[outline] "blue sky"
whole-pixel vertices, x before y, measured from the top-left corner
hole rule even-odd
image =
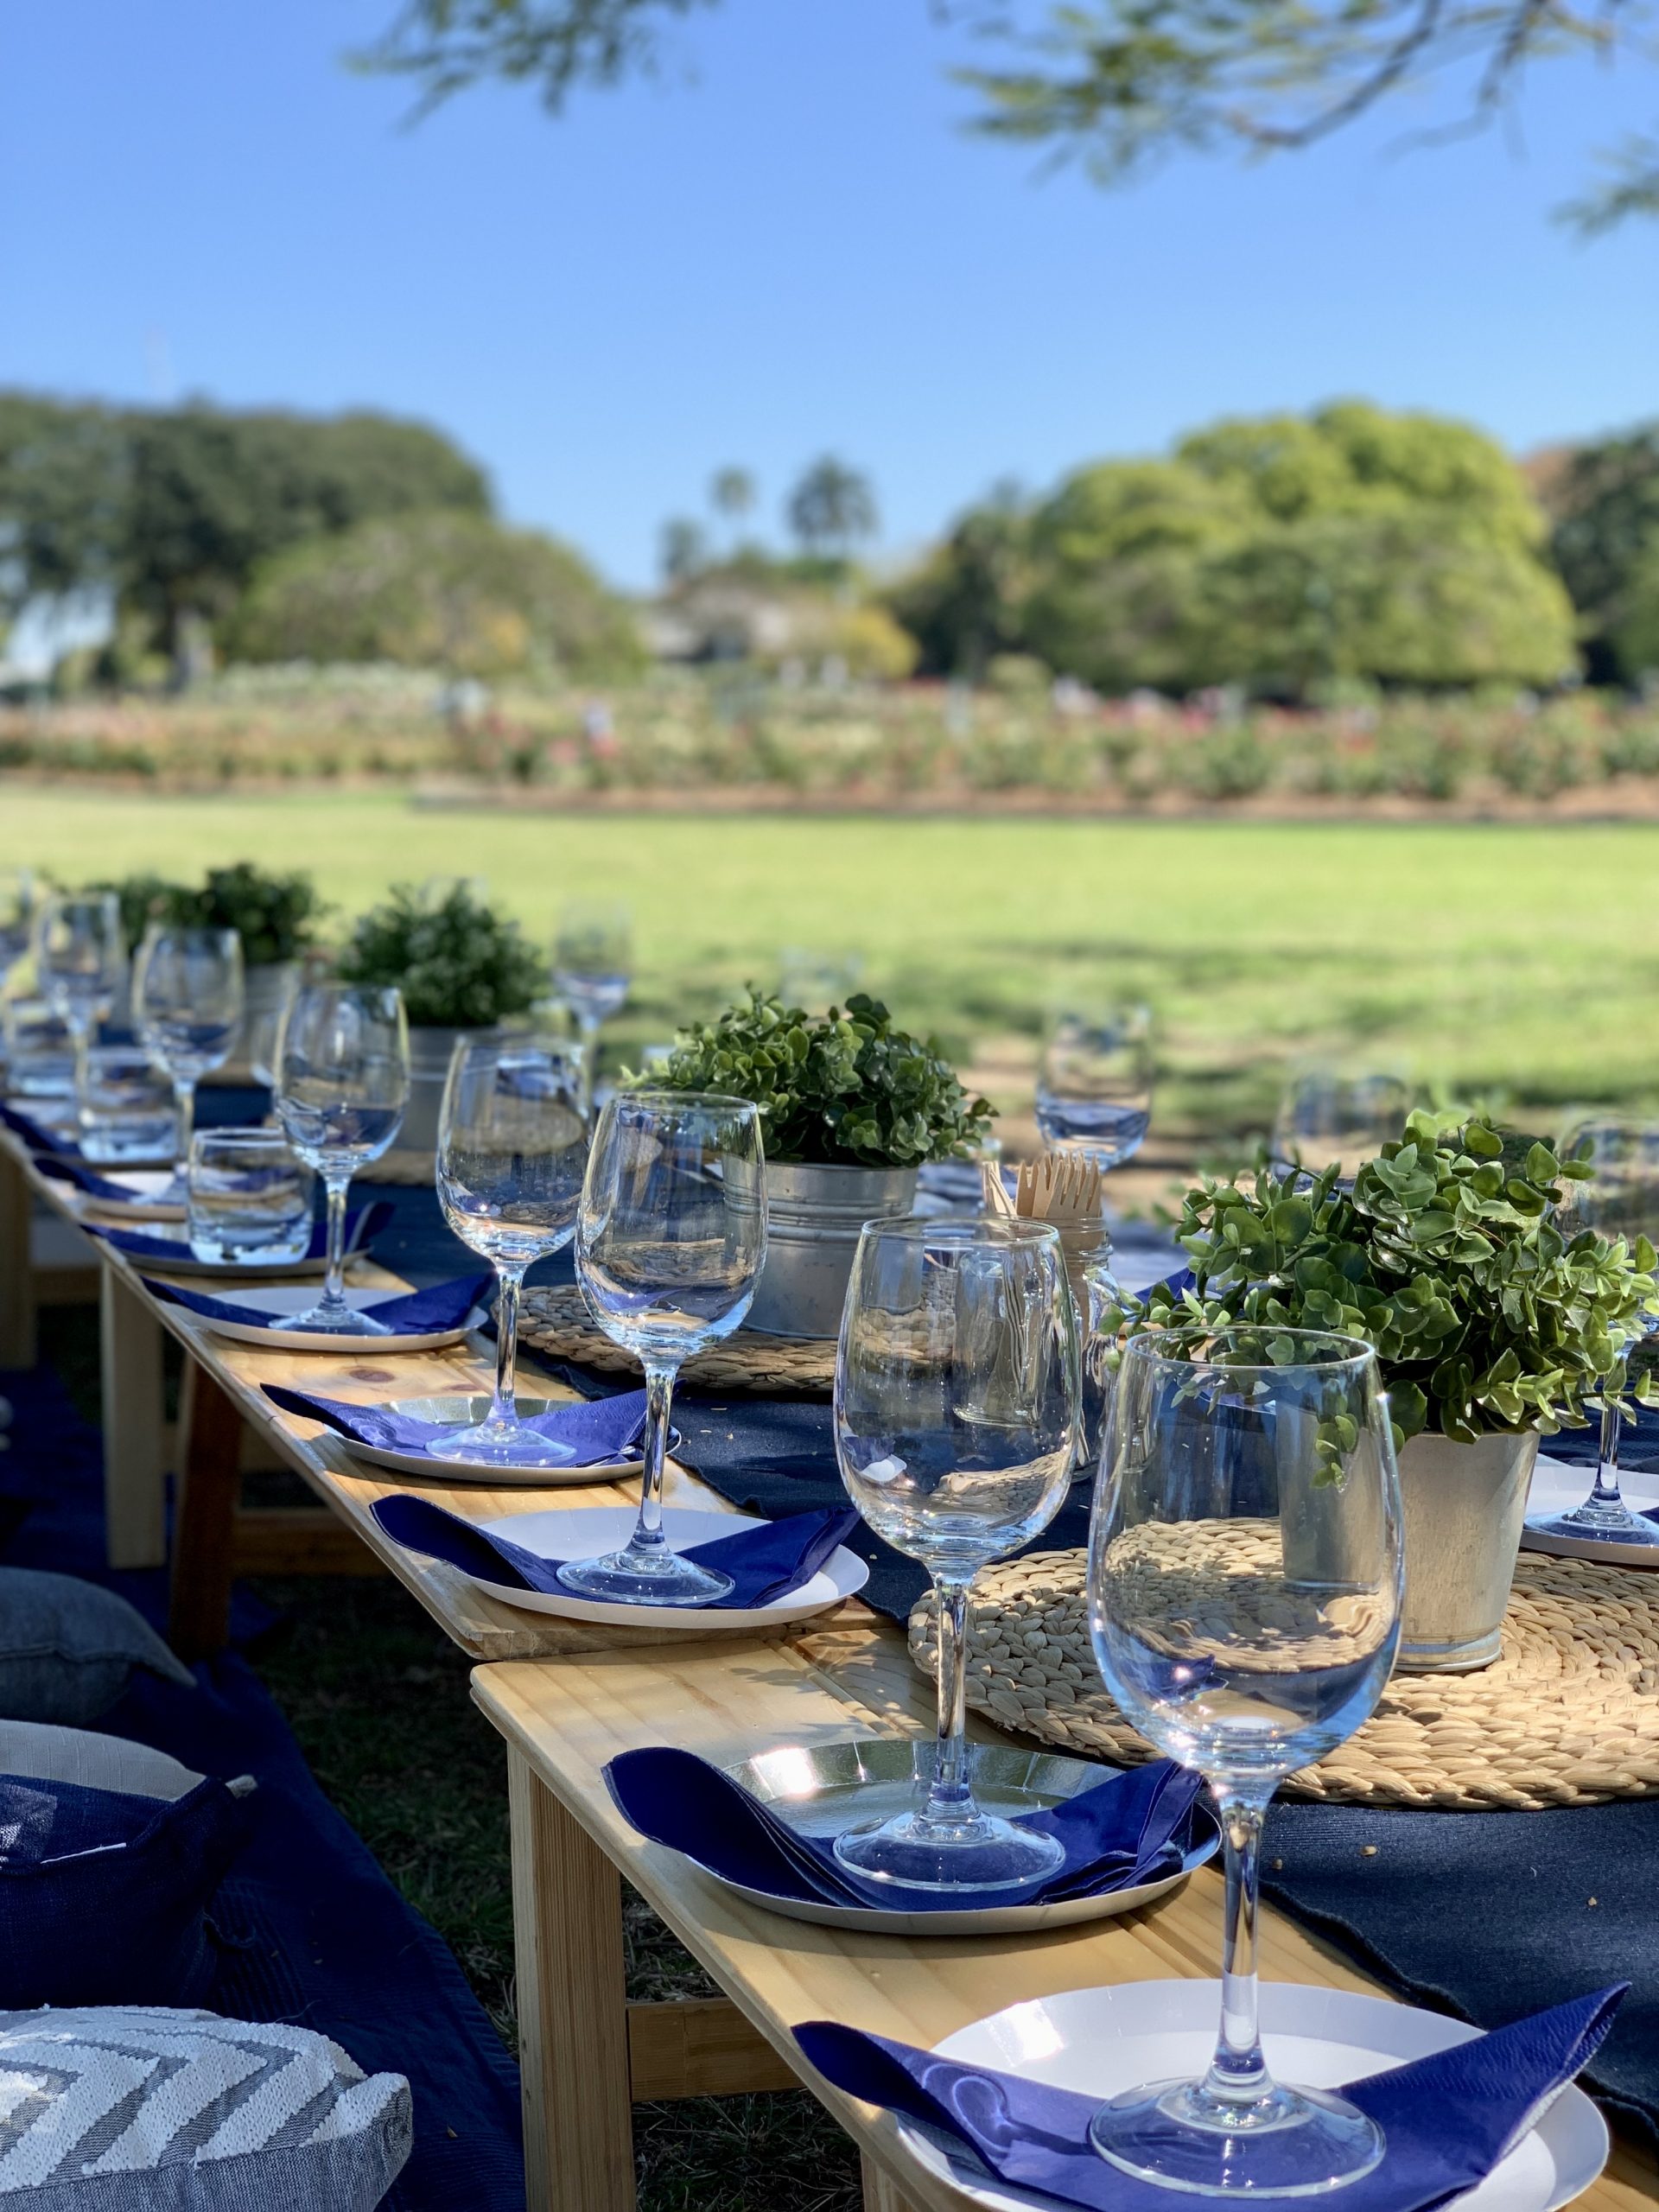
[[[1104,195],[1073,175],[1039,182],[1028,156],[967,139],[925,0],[735,0],[676,34],[667,81],[581,99],[556,123],[522,90],[472,93],[413,131],[400,128],[409,88],[348,74],[340,56],[391,16],[391,0],[9,0],[0,17],[0,383],[136,399],[200,391],[225,404],[374,404],[442,424],[490,467],[506,512],[574,538],[619,582],[648,583],[663,517],[698,508],[712,468],[739,461],[759,474],[771,525],[791,477],[826,448],[870,471],[891,556],[917,544],[1002,474],[1039,486],[1085,457],[1151,449],[1208,417],[1357,393],[1477,419],[1518,448],[1659,412],[1659,224],[1586,248],[1549,223],[1548,209],[1585,181],[1592,147],[1659,113],[1659,72],[1540,71],[1522,109],[1524,144],[1497,132],[1439,152],[1390,156],[1408,115],[1262,168],[1185,160],[1132,192]]]

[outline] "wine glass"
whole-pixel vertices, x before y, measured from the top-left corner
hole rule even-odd
[[[38,987],[50,1007],[69,1029],[76,1056],[78,1081],[84,1079],[85,1056],[95,1029],[111,1012],[124,977],[125,948],[116,893],[53,893],[40,908],[35,925],[34,947]]]
[[[134,1022],[145,1051],[172,1082],[177,1119],[177,1154],[181,1165],[172,1196],[185,1196],[184,1163],[189,1159],[194,1128],[195,1088],[201,1076],[227,1062],[240,1028],[245,999],[241,936],[233,929],[177,927],[153,922],[147,929],[135,963],[133,995]]]
[[[553,955],[553,979],[575,1014],[581,1033],[590,1047],[602,1022],[620,1010],[626,999],[632,970],[631,923],[627,907],[613,903],[573,901],[562,909]]]
[[[938,1600],[938,1738],[933,1777],[920,1804],[891,1820],[850,1828],[836,1840],[836,1856],[859,1875],[930,1890],[989,1890],[1026,1884],[1052,1871],[1065,1853],[1056,1840],[983,1811],[973,1799],[963,1729],[966,1607],[972,1579],[985,1562],[1019,1549],[1053,1518],[1070,1483],[1079,1383],[1076,1324],[1058,1232],[1046,1222],[985,1217],[869,1222],[861,1232],[843,1313],[835,1381],[834,1435],[843,1484],[862,1517],[887,1541],[928,1567]]]
[[[402,994],[395,988],[322,984],[300,988],[287,1002],[276,1043],[272,1103],[292,1150],[320,1175],[327,1194],[327,1263],[324,1294],[315,1306],[272,1325],[314,1333],[375,1337],[391,1333],[385,1325],[348,1306],[343,1294],[346,1198],[353,1175],[390,1148],[401,1126],[410,1091],[409,1034]]]
[[[1589,1179],[1570,1183],[1552,1218],[1567,1242],[1586,1230],[1634,1243],[1640,1236],[1659,1244],[1659,1122],[1598,1118],[1582,1122],[1561,1138],[1560,1157],[1585,1160],[1595,1171]],[[1528,1530],[1548,1536],[1588,1538],[1637,1548],[1659,1546],[1659,1525],[1628,1507],[1621,1495],[1618,1464],[1620,1414],[1617,1402],[1637,1338],[1626,1346],[1624,1361],[1605,1385],[1599,1429],[1598,1465],[1589,1493],[1581,1503],[1560,1514],[1528,1516]],[[1643,1337],[1659,1328],[1659,1316],[1641,1316]]]
[[[493,1404],[484,1421],[427,1446],[434,1458],[512,1466],[553,1466],[569,1463],[572,1448],[537,1433],[518,1421],[514,1393],[518,1300],[526,1270],[534,1261],[564,1246],[573,1236],[589,1144],[582,1048],[518,1036],[473,1039],[461,1038],[453,1052],[441,1110],[436,1156],[436,1189],[445,1217],[457,1236],[491,1262],[498,1275],[496,1378]]]
[[[661,1529],[661,1498],[672,1390],[683,1360],[735,1332],[749,1309],[767,1249],[764,1159],[758,1109],[752,1102],[714,1094],[642,1089],[618,1092],[603,1107],[594,1135],[578,1214],[575,1269],[588,1307],[606,1335],[642,1362],[648,1398],[639,1517],[627,1545],[620,1552],[564,1565],[558,1579],[582,1596],[613,1602],[685,1605],[712,1603],[733,1588],[732,1578],[676,1555]]]
[[[1258,2040],[1255,1970],[1258,1851],[1265,1811],[1278,1782],[1345,1741],[1375,1708],[1398,1646],[1403,1558],[1398,1473],[1375,1351],[1355,1338],[1271,1327],[1159,1331],[1130,1339],[1122,1358],[1094,1510],[1088,1585],[1090,1638],[1105,1684],[1125,1714],[1161,1753],[1204,1775],[1217,1802],[1227,1852],[1222,2021],[1213,2060],[1202,2080],[1158,2082],[1110,2099],[1092,2122],[1094,2146],[1116,2167],[1180,2191],[1233,2196],[1309,2195],[1358,2177],[1382,2157],[1381,2131],[1339,2095],[1281,2086],[1268,2073]]]
[[[1150,1011],[1141,1004],[1109,1008],[1061,1010],[1049,1020],[1039,1061],[1035,1116],[1045,1145],[1052,1150],[1079,1154],[1107,1169],[1128,1160],[1139,1150],[1149,1127],[1154,1085],[1153,1024]]]
[[[1271,1142],[1275,1158],[1316,1173],[1335,1163],[1345,1177],[1352,1177],[1363,1163],[1380,1156],[1384,1142],[1399,1140],[1412,1103],[1410,1088],[1401,1077],[1380,1072],[1346,1077],[1323,1067],[1298,1073],[1286,1090],[1274,1122]]]
[[[25,868],[0,869],[0,996],[11,971],[29,952],[35,906],[34,883],[31,872]]]

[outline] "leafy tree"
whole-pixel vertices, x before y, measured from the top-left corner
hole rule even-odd
[[[874,536],[880,524],[873,490],[867,477],[826,454],[807,468],[790,495],[786,510],[791,530],[809,555],[847,556],[855,541]]]
[[[715,512],[736,526],[753,510],[757,501],[757,488],[753,474],[741,467],[728,466],[717,470],[710,482],[709,499]]]
[[[1648,613],[1656,550],[1659,550],[1659,421],[1579,448],[1569,455],[1547,496],[1555,516],[1554,555],[1580,615],[1590,675],[1598,680],[1628,679],[1655,664],[1646,645],[1651,619]]]
[[[1176,151],[1271,153],[1312,146],[1381,105],[1409,99],[1425,114],[1425,88],[1442,90],[1423,137],[1497,121],[1541,63],[1589,54],[1649,67],[1655,57],[1652,0],[1588,11],[1562,0],[1371,0],[1371,4],[1307,6],[1300,0],[935,0],[936,18],[1001,47],[1001,66],[958,71],[984,101],[976,127],[990,137],[1078,159],[1099,183],[1116,184]],[[423,110],[486,78],[534,84],[554,112],[579,85],[608,86],[658,65],[664,29],[712,0],[404,0],[385,36],[360,60],[368,67],[409,76],[421,87]],[[1659,130],[1609,149],[1599,183],[1562,213],[1588,233],[1635,215],[1659,215]]]
[[[99,405],[66,404],[23,393],[0,393],[0,613],[14,613],[35,594],[58,596],[107,586],[113,581],[126,492],[126,453],[118,416]]]
[[[704,531],[694,518],[671,517],[661,528],[659,545],[659,563],[664,577],[671,583],[682,582],[705,569],[709,563],[709,550]]]
[[[549,664],[582,677],[630,671],[640,664],[641,648],[628,614],[572,550],[537,533],[508,530],[483,516],[440,512],[367,521],[340,537],[318,539],[276,556],[258,573],[228,632],[234,656],[255,661],[395,662],[488,679]]]
[[[1022,642],[1021,607],[1029,582],[1028,523],[1018,487],[1003,485],[985,505],[963,517],[944,544],[887,594],[892,612],[918,644],[921,666],[927,673],[980,678],[995,657],[1017,650]]]

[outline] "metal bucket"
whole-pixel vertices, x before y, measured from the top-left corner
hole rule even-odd
[[[902,1217],[912,1210],[918,1180],[915,1168],[878,1169],[824,1165],[779,1164],[767,1161],[765,1173],[767,1218],[767,1256],[747,1324],[753,1329],[790,1338],[833,1339],[838,1335],[849,1274],[861,1228],[868,1220]]]
[[[444,1085],[455,1042],[460,1037],[477,1033],[450,1027],[416,1027],[410,1029],[410,1084],[407,1109],[397,1142],[400,1147],[418,1151],[435,1151]]]
[[[1467,1446],[1426,1433],[1412,1439],[1399,1454],[1405,1549],[1405,1597],[1397,1670],[1408,1673],[1467,1672],[1489,1665],[1501,1655],[1503,1619],[1511,1586],[1538,1444],[1537,1434],[1491,1433]]]

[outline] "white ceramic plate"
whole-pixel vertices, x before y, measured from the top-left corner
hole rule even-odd
[[[1529,1525],[1522,1529],[1522,1548],[1529,1551],[1637,1569],[1659,1569],[1659,1525],[1652,1546],[1631,1546],[1597,1539],[1541,1533]],[[1592,1487],[1592,1471],[1539,1455],[1526,1507],[1529,1522],[1567,1511],[1582,1503]],[[1653,1473],[1620,1471],[1620,1489],[1626,1503],[1637,1512],[1659,1504],[1659,1478]]]
[[[130,1201],[105,1200],[67,1182],[57,1185],[67,1203],[76,1211],[125,1224],[141,1222],[182,1222],[187,1215],[183,1202],[167,1200],[159,1195],[172,1187],[174,1178],[171,1169],[130,1170],[111,1167],[94,1170],[105,1179],[131,1191]]]
[[[354,1458],[385,1469],[446,1484],[476,1481],[498,1491],[516,1487],[539,1490],[561,1486],[580,1486],[639,1476],[643,1459],[637,1446],[614,1461],[567,1467],[505,1467],[499,1465],[437,1459],[427,1453],[372,1446],[344,1436],[339,1440]],[[454,1394],[378,1402],[380,1410],[420,1420],[452,1422],[458,1428],[484,1420],[491,1402],[488,1394]],[[522,1419],[543,1411],[555,1402],[518,1395],[516,1401]],[[669,1449],[671,1453],[679,1441],[679,1431],[671,1430]]]
[[[603,1604],[570,1594],[548,1595],[467,1578],[510,1606],[609,1625],[665,1627],[713,1632],[792,1623],[827,1610],[860,1590],[869,1577],[867,1564],[845,1547],[838,1548],[810,1581],[766,1607],[746,1609]],[[543,1557],[571,1561],[619,1548],[626,1542],[638,1518],[633,1507],[550,1509],[493,1520],[489,1528]],[[683,1508],[666,1508],[661,1522],[670,1544],[679,1551],[765,1524],[760,1518]]]
[[[285,1351],[355,1352],[374,1354],[442,1349],[462,1341],[468,1332],[481,1325],[487,1315],[475,1307],[460,1325],[440,1332],[371,1337],[355,1337],[276,1329],[250,1320],[246,1325],[201,1315],[190,1315],[211,1332],[231,1340]],[[315,1288],[299,1285],[290,1289],[275,1286],[266,1288],[222,1292],[224,1301],[287,1313],[299,1314],[316,1302]],[[361,1312],[407,1293],[347,1287],[343,1293],[346,1304]]]
[[[173,1277],[207,1280],[222,1282],[266,1282],[320,1279],[327,1273],[325,1255],[264,1263],[251,1262],[232,1263],[200,1261],[186,1250],[183,1258],[162,1259],[152,1255],[122,1253],[122,1256],[137,1268]],[[353,1258],[372,1256],[369,1249],[347,1255],[347,1267]]]
[[[939,2054],[962,2064],[986,2066],[1101,2098],[1148,2082],[1201,2074],[1210,2061],[1219,2017],[1220,1982],[1170,1980],[1084,1989],[1014,2005],[969,2025],[935,2046]],[[1274,2075],[1288,2082],[1332,2088],[1468,2041],[1479,2031],[1440,2015],[1362,1993],[1270,1982],[1261,1986],[1261,2018],[1266,2060]],[[1571,2085],[1562,2091],[1528,2134],[1478,2187],[1446,2201],[1482,2212],[1550,2212],[1580,2195],[1600,2174],[1609,2152],[1608,2129],[1595,2105]],[[971,2203],[990,2212],[1053,2212],[1054,2199],[993,2181],[938,2137],[901,2119],[899,2131],[928,2171],[955,2184]]]

